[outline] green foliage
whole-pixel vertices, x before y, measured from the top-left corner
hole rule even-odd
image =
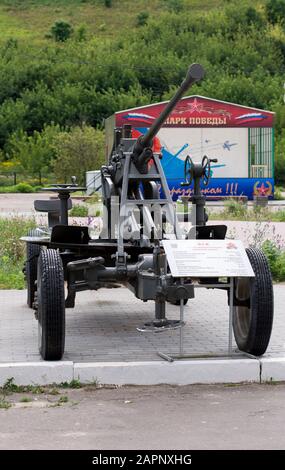
[[[78,379],[74,379],[69,382],[62,382],[60,385],[60,387],[65,389],[66,388],[78,389],[83,387],[83,385]]]
[[[142,26],[146,25],[149,17],[149,13],[146,11],[142,11],[137,15],[136,22],[137,26]]]
[[[270,267],[273,279],[276,281],[285,281],[285,250],[281,248],[275,243],[269,240],[267,240],[263,243],[262,248],[268,260]]]
[[[80,205],[78,204],[73,206],[69,213],[70,216],[75,217],[87,217],[88,215],[88,207],[84,205]]]
[[[107,8],[111,8],[112,6],[112,0],[104,0],[104,3]]]
[[[26,235],[29,229],[35,227],[34,221],[35,220],[17,217],[13,217],[8,219],[4,218],[0,218],[0,231],[1,235],[0,242],[0,289],[23,289],[25,286],[24,277],[22,271],[25,255],[25,243],[20,240],[20,237]]]
[[[60,42],[64,42],[71,37],[73,30],[72,26],[67,22],[63,20],[57,20],[53,25],[50,30],[50,32],[55,41]]]
[[[34,192],[34,188],[30,185],[27,183],[20,183],[16,185],[15,186],[15,191],[21,193],[29,193]]]
[[[278,181],[280,184],[285,183],[285,150],[284,152],[285,146],[285,130],[282,130],[282,131],[279,137],[276,142],[275,151],[275,174],[278,175]]]
[[[225,202],[224,217],[227,217],[228,214],[230,217],[236,218],[240,220],[244,219],[246,216],[247,211],[247,207],[241,202],[238,202],[234,200],[230,200]]]
[[[266,12],[268,20],[273,24],[279,22],[284,22],[285,18],[285,0],[268,0],[266,4]]]
[[[20,163],[22,169],[31,175],[37,175],[42,172],[49,172],[51,161],[54,156],[55,152],[53,145],[56,136],[60,131],[60,127],[53,125],[43,127],[43,132],[36,131],[31,135],[22,130],[16,132],[12,134],[7,143],[6,148],[12,159]]]
[[[181,13],[184,8],[184,0],[163,0],[163,2],[168,10],[177,13]]]
[[[9,395],[13,393],[23,393],[30,392],[36,394],[43,394],[46,390],[47,394],[49,391],[38,385],[17,385],[15,382],[14,377],[9,377],[6,381],[3,386],[3,387],[0,388],[0,392],[1,392],[5,395],[3,396]]]
[[[87,28],[85,24],[81,24],[77,29],[75,35],[75,39],[80,42],[86,41],[87,39]]]
[[[102,131],[85,125],[82,127],[75,127],[69,132],[62,132],[57,135],[54,142],[55,158],[53,161],[53,169],[56,175],[62,180],[69,180],[72,175],[76,175],[78,179],[79,184],[85,184],[85,172],[91,169],[96,169],[100,167],[104,160],[105,144],[104,135]]]
[[[274,191],[274,199],[277,200],[284,200],[284,196],[283,196],[281,188],[277,186],[275,186]]]
[[[51,162],[54,158],[52,146],[41,144],[36,133],[42,134],[47,126],[57,125],[64,130],[84,125],[102,128],[103,119],[117,111],[169,98],[182,79],[188,64],[198,61],[203,64],[207,72],[206,78],[191,89],[191,94],[198,94],[263,109],[271,109],[277,111],[276,130],[276,177],[285,183],[285,164],[282,150],[284,146],[285,110],[283,99],[284,91],[283,86],[285,70],[285,32],[282,20],[284,0],[267,1],[265,10],[263,1],[239,0],[237,9],[237,1],[158,0],[147,5],[144,1],[137,2],[135,9],[129,1],[113,3],[106,16],[105,1],[57,0],[41,0],[35,5],[32,0],[27,0],[25,14],[29,18],[39,14],[44,3],[44,15],[51,15],[39,32],[34,29],[25,30],[26,39],[16,34],[23,21],[22,15],[18,23],[0,43],[0,148],[5,159],[15,159],[17,153],[22,155],[22,163],[36,174],[40,171],[49,171]],[[75,31],[67,40],[51,41],[42,37],[44,32],[54,20],[55,8],[65,15],[72,11]],[[16,4],[11,1],[14,16],[22,6],[23,1]],[[12,20],[11,14],[5,10],[3,25]],[[35,156],[36,148],[40,148],[39,159],[29,157],[30,149]],[[71,32],[71,25],[64,20],[67,32]],[[62,31],[62,24],[54,30]],[[16,139],[21,142],[17,149]],[[143,27],[136,27],[142,21]]]
[[[2,397],[0,397],[0,409],[6,409],[6,410],[10,408],[12,406],[11,403],[6,400]]]

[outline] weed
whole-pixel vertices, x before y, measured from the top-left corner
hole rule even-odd
[[[1,235],[0,244],[0,289],[23,289],[25,286],[24,276],[22,270],[24,263],[26,246],[25,248],[25,242],[20,240],[20,237],[26,235],[30,229],[35,227],[35,222],[33,218],[28,219],[21,217],[12,217],[8,218],[0,218],[0,231]]]
[[[21,403],[27,403],[32,402],[32,398],[28,397],[22,397],[20,400]]]
[[[4,398],[0,398],[0,409],[6,409],[6,410],[8,409],[12,406],[11,403],[10,403],[6,400]]]
[[[45,392],[45,391],[43,387],[38,385],[28,385],[22,386],[24,385],[18,385],[14,383],[14,378],[12,377],[6,381],[2,388],[2,391],[5,395],[13,393],[23,393],[30,392],[34,394],[41,394]]]
[[[68,396],[64,395],[60,397],[58,401],[58,403],[63,404],[63,403],[67,403],[69,399],[68,400]]]
[[[64,388],[78,389],[83,387],[83,386],[78,379],[74,379],[70,381],[72,382],[62,382],[59,387]]]
[[[60,392],[59,392],[57,388],[53,388],[47,392],[49,395],[59,395]]]

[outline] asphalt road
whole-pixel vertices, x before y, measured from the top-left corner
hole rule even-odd
[[[252,384],[235,386],[218,385],[208,386],[203,385],[178,387],[174,386],[139,387],[128,387],[113,389],[98,389],[90,386],[82,389],[60,390],[60,395],[33,395],[16,394],[8,396],[7,400],[15,404],[8,410],[0,409],[0,449],[156,449],[285,449],[284,423],[285,417],[285,384],[269,385]],[[33,400],[28,403],[22,402],[23,396],[30,396]]]

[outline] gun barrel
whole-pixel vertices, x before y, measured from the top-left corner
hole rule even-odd
[[[147,133],[142,137],[140,141],[140,145],[144,148],[150,145],[154,136],[155,136],[167,118],[171,113],[180,99],[181,99],[184,93],[195,83],[203,78],[205,73],[203,68],[200,64],[194,63],[189,68],[186,76],[184,80],[179,88],[176,93],[165,107],[161,113],[157,118],[149,129]]]

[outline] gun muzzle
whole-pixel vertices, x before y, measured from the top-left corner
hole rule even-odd
[[[189,68],[186,76],[176,93],[169,102],[168,102],[163,110],[153,123],[146,134],[144,136],[140,136],[135,145],[133,151],[133,156],[136,167],[144,173],[147,171],[147,161],[144,161],[148,155],[147,151],[144,155],[143,150],[147,148],[152,146],[152,142],[153,138],[157,133],[162,126],[186,91],[195,83],[199,81],[203,78],[205,73],[203,68],[200,64],[194,63]]]

